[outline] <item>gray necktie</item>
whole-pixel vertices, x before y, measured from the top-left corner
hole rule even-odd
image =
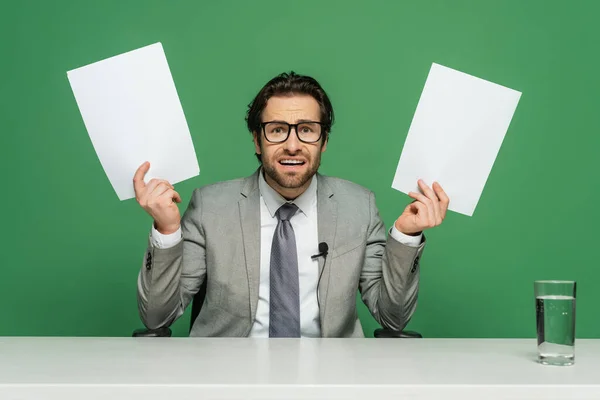
[[[298,274],[298,263],[296,243],[293,228],[289,220],[299,208],[294,204],[286,203],[277,210],[276,214],[278,221],[273,238],[271,253],[270,272],[270,304],[269,337],[300,337],[299,283]]]

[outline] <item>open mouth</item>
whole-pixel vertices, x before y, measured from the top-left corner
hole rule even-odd
[[[294,167],[303,166],[305,163],[306,162],[302,160],[288,159],[281,159],[283,160],[279,160],[279,164],[286,167]]]

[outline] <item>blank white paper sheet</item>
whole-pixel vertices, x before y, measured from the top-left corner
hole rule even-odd
[[[435,180],[440,183],[450,198],[449,209],[472,217],[522,93],[456,70],[434,63],[430,70],[406,139],[392,184],[393,188],[405,193],[419,191],[417,180],[422,178],[430,187]]]
[[[120,200],[124,200],[135,197],[132,180],[136,169],[146,160],[152,164],[145,181],[155,178],[165,179],[174,184],[198,175],[199,167],[194,146],[161,42],[151,45],[66,72],[87,131],[104,170]]]

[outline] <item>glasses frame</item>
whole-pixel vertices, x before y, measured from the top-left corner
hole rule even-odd
[[[324,124],[318,121],[310,121],[302,121],[295,124],[291,124],[285,121],[269,121],[260,123],[262,133],[266,141],[276,144],[285,143],[288,139],[293,127],[299,141],[303,143],[312,144],[319,142],[323,136]],[[266,125],[272,123],[276,123],[286,125],[288,126],[287,134],[284,140],[275,142],[268,139],[266,133],[265,129]],[[298,126],[304,124],[309,124],[307,123],[318,124],[321,128],[319,137],[314,141],[308,141],[301,139],[298,133]]]

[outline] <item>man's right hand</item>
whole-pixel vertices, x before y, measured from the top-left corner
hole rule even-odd
[[[143,179],[150,168],[150,163],[145,161],[137,170],[133,179],[134,188],[137,201],[154,220],[155,228],[162,234],[170,234],[175,232],[179,229],[181,217],[177,204],[181,202],[181,198],[172,185],[168,181],[160,179],[152,179],[146,184]]]

